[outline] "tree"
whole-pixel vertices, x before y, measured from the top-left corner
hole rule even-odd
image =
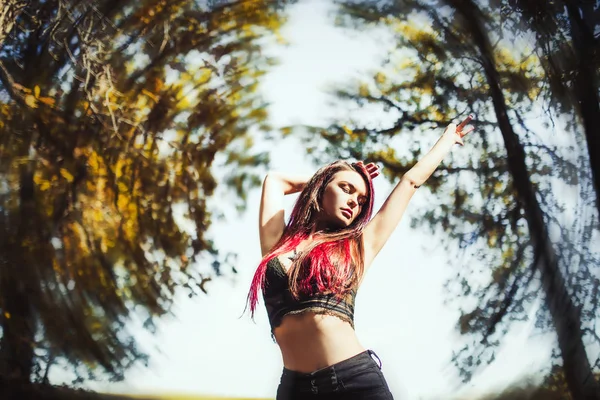
[[[338,92],[339,96],[364,108],[377,106],[391,113],[396,120],[387,125],[353,118],[326,128],[313,127],[307,131],[330,142],[325,154],[344,158],[353,157],[382,163],[390,178],[398,178],[412,166],[421,151],[417,148],[395,150],[395,143],[410,132],[422,135],[426,129],[447,125],[451,118],[473,112],[478,116],[478,137],[470,139],[471,154],[456,155],[451,165],[441,168],[428,186],[437,196],[414,222],[427,221],[434,231],[441,230],[450,240],[446,242],[449,247],[458,241],[461,264],[456,279],[448,285],[456,294],[477,299],[476,307],[462,305],[461,332],[472,336],[473,342],[457,353],[454,360],[467,381],[478,366],[494,359],[496,347],[512,321],[527,318],[527,308],[542,289],[546,306],[537,323],[556,332],[566,378],[574,398],[593,398],[599,391],[591,372],[594,367],[586,357],[585,342],[599,342],[597,333],[598,253],[589,247],[598,224],[581,222],[573,229],[563,222],[565,202],[550,191],[557,181],[563,181],[581,196],[589,196],[588,183],[589,170],[578,170],[585,162],[584,157],[564,152],[547,142],[528,118],[536,111],[536,100],[546,92],[543,68],[533,52],[526,53],[520,32],[503,30],[499,9],[505,2],[491,2],[487,5],[466,1],[399,1],[371,3],[344,2],[340,22],[354,26],[381,21],[396,33],[397,53],[391,54],[389,63],[368,82]],[[464,264],[467,249],[474,254],[478,262]],[[560,230],[561,236],[554,244],[550,238],[550,230]],[[578,211],[589,216],[589,209],[583,204]],[[322,155],[314,144],[316,157]]]
[[[199,2],[190,0],[98,1],[5,1],[0,7],[0,232],[0,302],[2,334],[0,341],[0,376],[26,381],[46,381],[51,364],[61,358],[92,379],[99,366],[113,379],[120,379],[128,366],[144,357],[126,325],[133,313],[145,315],[145,327],[152,330],[154,318],[168,312],[176,287],[185,287],[192,294],[207,290],[204,284],[220,273],[223,258],[206,235],[212,217],[206,203],[217,183],[210,169],[216,155],[222,154],[238,172],[228,178],[240,195],[257,182],[251,167],[267,163],[267,155],[250,153],[252,133],[267,130],[265,105],[256,92],[260,78],[273,61],[260,54],[260,44],[277,33],[283,21],[284,4],[260,0]],[[207,263],[213,260],[214,273],[192,267],[193,262]]]
[[[495,66],[491,43],[483,23],[484,19],[478,6],[469,0],[457,0],[450,2],[465,19],[472,22],[468,25],[473,36],[473,41],[481,56],[484,71],[490,88],[494,109],[506,148],[508,160],[508,168],[513,180],[513,188],[516,193],[516,199],[523,208],[535,256],[532,268],[539,274],[544,295],[545,304],[551,316],[554,328],[556,332],[567,383],[574,399],[600,399],[600,385],[594,378],[583,340],[582,324],[579,312],[569,292],[563,272],[560,270],[558,256],[550,239],[549,229],[544,218],[544,214],[536,195],[536,191],[529,177],[524,148],[512,127],[498,72]],[[466,318],[467,322],[475,325],[481,317],[478,309]],[[500,319],[508,306],[502,306],[491,315],[493,319]]]
[[[598,50],[600,43],[600,34],[596,33],[600,27],[600,7],[592,1],[557,1],[553,2],[512,0],[506,8],[506,12],[517,12],[520,19],[513,19],[513,23],[522,24],[515,21],[526,21],[525,26],[519,26],[515,28],[530,31],[535,34],[539,56],[550,90],[549,100],[562,110],[570,112],[574,110],[581,123],[586,139],[588,154],[596,195],[596,205],[600,219],[600,157],[598,153],[600,146],[600,100],[598,96],[599,85],[597,72],[600,65]]]

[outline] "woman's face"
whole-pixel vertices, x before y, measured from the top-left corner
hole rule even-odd
[[[347,170],[343,170],[337,172],[325,188],[321,201],[321,209],[320,218],[321,222],[333,224],[340,227],[345,227],[350,225],[358,216],[361,213],[363,205],[367,202],[368,196],[366,183],[363,178],[358,172]]]

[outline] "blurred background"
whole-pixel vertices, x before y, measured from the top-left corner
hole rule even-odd
[[[244,310],[247,292],[260,256],[257,225],[260,186],[267,170],[309,174],[334,159],[374,161],[382,166],[383,175],[374,181],[378,208],[394,185],[435,142],[447,124],[474,114],[476,129],[461,148],[457,146],[415,196],[403,220],[374,263],[358,293],[355,328],[363,345],[377,352],[394,398],[411,400],[600,399],[600,124],[599,87],[600,3],[595,0],[295,0],[137,0],[5,0],[0,3],[0,387],[1,398],[71,398],[274,399],[283,364],[261,304],[254,322]],[[290,211],[296,196],[287,196],[286,207]]]

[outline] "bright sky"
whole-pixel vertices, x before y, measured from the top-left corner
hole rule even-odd
[[[356,332],[363,345],[374,350],[382,360],[384,373],[395,398],[409,400],[453,397],[500,388],[525,374],[537,371],[544,363],[549,352],[548,337],[529,339],[531,328],[528,324],[517,326],[505,342],[496,361],[467,386],[459,389],[455,380],[456,372],[450,363],[452,351],[459,348],[458,335],[454,328],[458,315],[457,311],[443,306],[443,282],[452,273],[442,248],[429,234],[410,229],[406,217],[375,261],[358,294],[356,310]],[[274,398],[282,367],[281,357],[277,346],[272,340],[264,306],[261,302],[255,324],[246,316],[240,318],[250,281],[260,257],[257,224],[259,189],[249,195],[247,212],[239,218],[215,223],[210,233],[220,248],[239,252],[238,274],[234,280],[218,279],[208,285],[209,295],[189,299],[184,294],[176,301],[175,318],[165,319],[155,337],[139,333],[142,344],[153,343],[161,352],[153,352],[149,369],[133,368],[124,383],[93,385],[95,389],[115,392],[207,394]],[[272,104],[270,111],[273,125],[280,126],[295,123],[317,124],[324,122],[331,112],[324,90],[326,85],[344,80],[378,66],[383,54],[382,39],[376,35],[358,34],[349,35],[339,28],[335,28],[327,15],[328,5],[324,0],[309,3],[301,2],[290,10],[290,20],[282,32],[291,44],[272,49],[282,62],[268,76],[264,84],[264,94]],[[311,173],[316,169],[303,155],[298,142],[291,138],[271,151],[273,169],[289,172]],[[375,181],[377,210],[392,187],[380,178]],[[416,193],[407,213],[427,200],[427,191]],[[288,211],[292,205],[294,197],[287,200]]]

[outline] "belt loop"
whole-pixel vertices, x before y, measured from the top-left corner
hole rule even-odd
[[[311,379],[311,392],[314,394],[318,394],[318,387],[316,385],[316,381],[313,377],[313,379]]]
[[[382,364],[381,360],[378,356],[374,351],[369,349],[370,350],[367,350],[369,355],[373,358],[373,355],[377,360],[377,361],[379,369],[382,369]]]
[[[337,375],[335,371],[335,369],[332,365],[331,370],[332,368],[331,375],[331,382],[332,386],[334,389],[334,391],[337,390],[338,382]]]

